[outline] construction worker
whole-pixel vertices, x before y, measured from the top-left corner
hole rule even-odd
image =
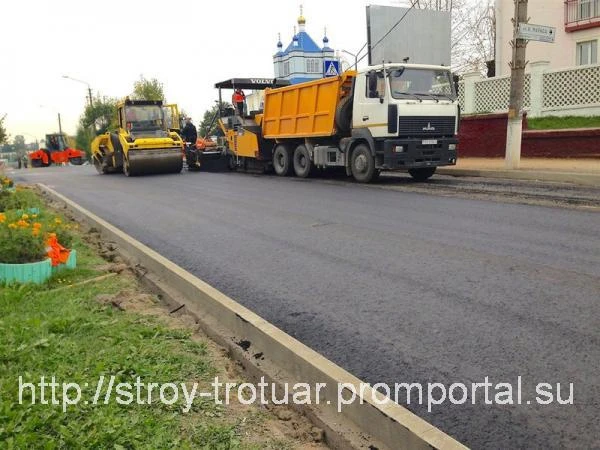
[[[188,142],[195,146],[197,139],[197,131],[195,126],[193,125],[190,116],[185,119],[186,123],[181,132],[183,138],[185,142]]]
[[[240,116],[243,116],[244,112],[244,106],[245,98],[246,98],[244,93],[240,88],[236,88],[232,96],[232,102],[233,104],[237,109]]]

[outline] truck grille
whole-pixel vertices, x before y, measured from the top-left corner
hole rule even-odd
[[[401,116],[399,119],[399,136],[453,136],[455,132],[455,117],[451,116]]]

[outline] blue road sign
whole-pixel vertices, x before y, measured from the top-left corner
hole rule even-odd
[[[340,62],[337,60],[324,60],[323,64],[324,76],[325,77],[330,77],[339,76],[340,74]]]

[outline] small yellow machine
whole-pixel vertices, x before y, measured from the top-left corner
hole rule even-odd
[[[245,90],[260,91],[291,85],[287,80],[263,78],[235,78],[214,84],[219,93],[219,102],[220,106],[218,124],[225,137],[228,164],[230,169],[257,170],[262,171],[270,166],[272,158],[272,147],[263,139],[262,124],[263,110],[249,111],[247,115],[241,116],[231,107],[224,107],[222,96],[222,90],[234,90],[238,88]]]
[[[173,126],[174,118],[178,117],[177,105],[167,105],[163,106],[161,101],[132,100],[127,99],[118,104],[118,130],[114,132],[108,132],[95,138],[91,145],[93,162],[98,172],[102,174],[121,172],[128,176],[162,173],[177,173],[181,171],[183,166],[183,142],[175,130],[178,126]]]

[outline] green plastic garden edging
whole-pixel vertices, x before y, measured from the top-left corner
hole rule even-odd
[[[32,283],[41,284],[51,277],[52,273],[52,267],[51,260],[49,258],[43,261],[30,263],[14,264],[0,263],[0,281],[9,282]]]
[[[47,259],[43,261],[31,263],[15,264],[0,263],[0,282],[6,282],[35,283],[40,284],[48,280],[52,275],[65,269],[72,269],[76,268],[77,254],[76,250],[71,250],[67,262],[54,267],[52,266],[51,259]]]

